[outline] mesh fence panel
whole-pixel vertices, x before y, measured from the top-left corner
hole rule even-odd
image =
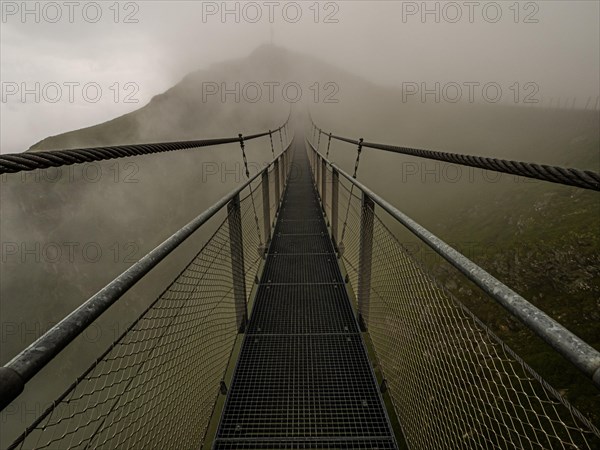
[[[276,215],[278,203],[278,200],[276,196],[275,181],[277,177],[277,173],[274,168],[269,171],[269,189],[270,211],[270,215],[272,222]],[[270,224],[273,225],[273,223]]]
[[[260,265],[265,240],[262,213],[262,186],[260,177],[240,194],[239,209],[228,207],[226,216],[212,237],[165,291],[111,346],[10,448],[27,449],[112,449],[121,448],[144,449],[186,449],[199,448],[204,438],[245,311],[247,301]],[[243,255],[232,247],[232,240],[242,241]],[[237,287],[244,298],[236,301]]]
[[[252,184],[252,193],[248,192],[246,196],[242,198],[240,208],[242,220],[241,220],[243,239],[243,249],[245,276],[246,298],[250,295],[260,263],[263,258],[265,243],[263,212],[262,189],[262,183],[258,180]]]
[[[338,221],[338,232],[339,240],[338,247],[341,258],[345,265],[350,282],[357,293],[359,269],[358,267],[360,246],[360,207],[361,201],[348,181],[344,179],[340,178],[339,182]],[[359,308],[356,303],[354,308]]]
[[[332,212],[331,209],[331,201],[330,203],[332,192],[332,174],[330,168],[327,166],[325,171],[322,174],[323,179],[320,183],[319,187],[320,191],[321,199],[326,217],[331,217]],[[323,180],[325,184],[325,193],[322,192],[323,186]]]
[[[369,229],[365,222],[368,214],[362,215],[361,192],[341,176],[339,184],[338,234],[341,257],[354,293],[360,293],[360,277],[370,269],[370,293],[367,299],[359,297],[357,306],[363,317],[407,443],[411,449],[456,448],[538,449],[559,448],[600,448],[598,430],[563,398],[442,286],[438,284],[387,228],[372,206],[365,207],[373,216],[372,260],[369,269],[360,262],[361,228]]]

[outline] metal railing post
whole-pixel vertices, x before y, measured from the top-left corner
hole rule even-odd
[[[362,198],[360,233],[359,271],[358,286],[358,304],[359,322],[363,331],[366,331],[369,317],[369,307],[371,284],[372,255],[373,237],[374,207],[374,201],[363,191]]]
[[[321,158],[321,195],[322,209],[325,213],[326,211],[326,187],[327,171],[326,162],[324,158]]]
[[[262,175],[262,189],[263,211],[264,228],[265,236],[265,256],[266,254],[266,249],[270,241],[271,237],[270,212],[270,206],[269,183],[269,173],[268,168],[265,168]]]
[[[276,210],[276,214],[279,210],[280,202],[280,175],[279,160],[276,160],[274,164],[274,174],[275,192]]]
[[[332,189],[331,212],[331,220],[332,236],[334,245],[337,250],[338,243],[338,212],[339,190],[339,173],[336,169],[332,168]]]
[[[246,296],[245,275],[243,247],[240,202],[239,193],[227,204],[231,259],[233,279],[233,283],[236,317],[236,321],[239,333],[244,333],[247,321],[247,311]]]

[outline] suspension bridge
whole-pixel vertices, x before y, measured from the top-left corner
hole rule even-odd
[[[150,305],[10,444],[10,449],[413,449],[495,448],[499,449],[600,448],[600,431],[450,292],[406,249],[388,225],[398,223],[428,246],[582,372],[600,389],[600,353],[497,279],[357,180],[361,154],[364,147],[481,168],[596,191],[600,190],[600,174],[589,171],[365,142],[326,132],[309,119],[305,127],[292,127],[289,117],[281,127],[251,135],[204,140],[29,153],[0,156],[0,174],[163,152],[239,143],[248,179],[125,271],[0,369],[0,399],[3,410],[20,396],[27,383],[137,283],[211,220],[219,224],[188,264]],[[253,139],[269,147],[274,159],[255,175],[250,174],[244,145]],[[356,161],[352,175],[328,159],[332,139],[356,147]]]

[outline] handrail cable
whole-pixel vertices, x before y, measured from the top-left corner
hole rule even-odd
[[[219,145],[239,142],[239,137],[221,138],[198,140],[139,144],[59,150],[0,155],[0,174],[21,172],[84,163],[134,156]],[[248,141],[270,135],[271,131],[267,131],[246,136],[243,140]],[[285,123],[273,131],[281,133],[281,129],[289,122],[289,116]]]
[[[461,154],[424,149],[367,142],[362,142],[365,147],[450,163],[519,176],[592,190],[600,191],[600,173],[592,171],[533,163]],[[356,145],[360,141],[326,132],[312,122],[319,135],[322,133],[334,139]]]

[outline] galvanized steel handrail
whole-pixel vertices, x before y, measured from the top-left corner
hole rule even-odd
[[[279,160],[285,156],[293,141],[293,137],[286,147],[260,171],[226,195],[171,236],[126,270],[25,349],[0,369],[0,411],[22,392],[26,383],[78,336],[95,320],[101,316],[104,312],[175,249],[217,213],[239,195],[241,191],[267,172],[271,166],[280,165]]]
[[[600,388],[600,352],[595,349],[490,274],[405,214],[372,191],[338,166],[325,158],[307,138],[306,140],[312,149],[325,163],[359,189],[368,197],[457,269],[517,318],[593,381],[596,386]]]

